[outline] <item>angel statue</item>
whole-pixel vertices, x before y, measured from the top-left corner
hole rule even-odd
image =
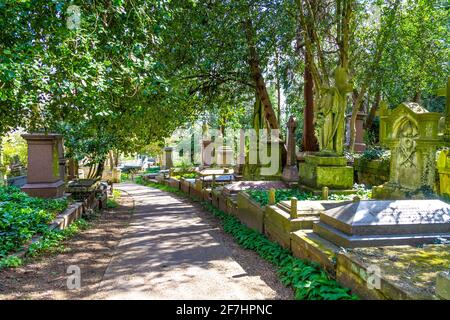
[[[318,103],[315,105],[314,116],[314,121],[320,150],[319,154],[326,155],[343,155],[344,147],[345,123],[346,98],[348,93],[352,92],[353,88],[353,84],[350,80],[346,69],[342,67],[337,67],[334,72],[334,86],[321,88],[321,96]]]

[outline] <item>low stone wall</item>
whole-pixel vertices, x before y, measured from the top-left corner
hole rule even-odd
[[[356,181],[360,184],[364,184],[370,186],[377,186],[383,184],[389,180],[389,176],[390,168],[389,162],[380,160],[373,160],[367,161],[359,159],[354,159],[354,166],[356,177]]]
[[[177,179],[173,178],[169,178],[168,181],[169,186],[174,188],[176,189],[180,189],[180,181]]]
[[[246,192],[239,192],[236,199],[237,203],[237,217],[242,223],[251,228],[264,234],[264,222],[265,208],[261,206],[253,200],[250,197]]]

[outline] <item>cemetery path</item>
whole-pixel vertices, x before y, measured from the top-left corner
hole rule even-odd
[[[169,193],[152,188],[130,183],[126,183],[115,186],[134,198],[135,208],[132,219],[119,244],[99,286],[98,291],[94,298],[103,299],[293,299],[292,291],[284,287],[278,280],[274,268],[268,263],[259,258],[255,253],[241,248],[233,242],[232,238],[221,230],[217,220],[198,206],[185,199],[181,199]]]

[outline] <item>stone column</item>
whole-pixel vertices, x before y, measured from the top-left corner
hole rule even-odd
[[[286,164],[284,168],[283,167],[282,179],[287,182],[297,182],[299,178],[299,174],[296,161],[295,144],[295,132],[297,125],[296,119],[292,116],[288,120],[287,141],[287,153]]]
[[[63,157],[62,135],[56,134],[25,134],[21,136],[28,142],[28,160],[27,183],[21,189],[31,196],[46,198],[52,198],[61,197],[64,192],[64,184],[61,165]]]
[[[173,167],[173,157],[172,159],[173,153],[173,148],[171,147],[165,147],[164,150],[163,165],[163,169],[168,170]]]

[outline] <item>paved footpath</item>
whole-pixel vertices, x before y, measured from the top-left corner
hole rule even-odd
[[[101,282],[96,298],[101,299],[269,299],[277,297],[277,293],[263,281],[259,275],[250,275],[232,256],[229,248],[214,234],[219,232],[197,214],[199,209],[186,200],[175,197],[168,193],[155,189],[126,182],[115,187],[127,193],[135,199],[135,209],[132,220],[116,250]]]

